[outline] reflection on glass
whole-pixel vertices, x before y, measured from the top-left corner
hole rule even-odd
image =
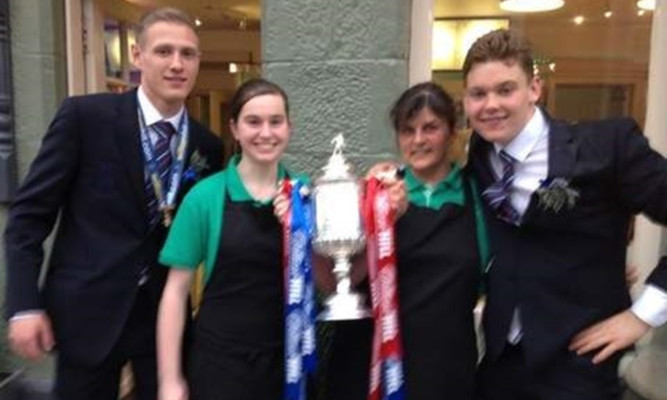
[[[104,25],[104,38],[105,60],[105,68],[106,76],[120,79],[122,76],[122,63],[121,50],[120,29],[120,25],[117,20],[110,18],[105,18]]]

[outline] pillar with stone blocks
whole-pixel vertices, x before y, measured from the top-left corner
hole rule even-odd
[[[293,130],[286,160],[295,171],[317,175],[332,151],[331,138],[340,133],[344,134],[346,143],[345,154],[356,166],[356,173],[361,174],[376,161],[395,157],[395,140],[388,116],[390,105],[408,85],[409,28],[410,24],[410,0],[265,0],[263,4],[262,27],[263,76],[282,86],[289,96]]]

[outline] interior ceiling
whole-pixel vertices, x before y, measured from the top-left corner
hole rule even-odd
[[[509,13],[500,9],[500,0],[434,0],[435,9],[434,14],[435,18],[502,16],[508,16],[512,18],[522,18],[528,21],[532,20],[549,23],[570,23],[575,16],[583,15],[589,23],[630,23],[649,24],[651,13],[647,13],[640,18],[637,14],[636,0],[565,0],[565,4],[562,8],[553,11],[537,13]],[[607,10],[611,10],[613,14],[612,18],[606,19],[603,14]]]
[[[572,24],[572,18],[578,15],[586,16],[587,23],[614,24],[650,24],[650,12],[641,17],[637,16],[636,0],[565,0],[565,6],[560,9],[549,12],[526,14],[507,13],[501,10],[499,6],[500,0],[434,0],[434,18],[509,16],[511,18],[520,18],[525,22],[552,23],[556,25],[563,23]],[[175,6],[183,9],[203,22],[202,29],[238,29],[240,21],[246,21],[246,29],[259,29],[259,23],[261,16],[261,0],[123,0],[142,7]],[[603,13],[608,9],[613,11],[613,17],[609,19],[604,18]]]
[[[177,7],[184,10],[194,17],[202,21],[201,29],[259,29],[259,23],[261,16],[261,0],[124,0],[124,1],[141,7],[152,8],[162,6],[170,6]]]

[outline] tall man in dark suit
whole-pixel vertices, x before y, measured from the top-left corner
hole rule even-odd
[[[474,132],[471,140],[469,166],[483,194],[492,250],[494,257],[488,268],[488,296],[483,320],[487,351],[479,372],[480,399],[506,399],[575,400],[620,399],[621,394],[617,371],[619,356],[652,327],[667,321],[667,269],[664,264],[654,270],[642,295],[632,305],[625,280],[627,232],[632,214],[641,212],[662,223],[667,222],[667,161],[651,149],[633,120],[622,119],[572,124],[555,121],[535,105],[541,93],[539,78],[533,75],[533,61],[529,45],[512,31],[500,30],[485,35],[474,43],[467,55],[463,69],[465,83],[464,106]]]
[[[65,100],[48,129],[39,152],[10,210],[5,239],[8,273],[6,305],[9,319],[9,340],[14,351],[25,358],[36,359],[54,348],[58,353],[55,393],[59,400],[117,400],[121,367],[129,360],[133,368],[138,400],[154,400],[156,395],[155,326],[157,307],[165,277],[164,270],[156,262],[174,208],[182,196],[199,177],[220,170],[222,162],[222,143],[188,115],[183,105],[194,84],[198,72],[200,55],[198,39],[191,19],[178,9],[162,8],[149,13],[140,21],[137,32],[137,44],[132,50],[133,63],[141,70],[141,84],[138,89],[124,94],[104,94],[75,97]],[[43,259],[43,242],[60,216],[52,253],[43,286],[37,285]]]

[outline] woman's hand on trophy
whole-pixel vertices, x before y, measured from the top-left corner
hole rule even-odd
[[[397,174],[397,170],[398,172],[402,165],[396,162],[387,161],[377,163],[371,167],[368,171],[366,175],[366,179],[370,179],[372,177],[378,178],[381,182],[386,183],[389,181],[398,179]]]
[[[388,190],[390,202],[394,210],[396,210],[396,219],[400,218],[407,210],[409,204],[407,196],[407,191],[403,178],[405,171],[403,165],[393,162],[380,162],[371,167],[367,173],[366,178],[375,177],[380,180],[384,187]]]
[[[407,210],[409,204],[407,197],[407,190],[405,184],[403,180],[396,180],[387,186],[389,197],[390,202],[394,210],[396,210],[396,219],[400,218]]]
[[[288,222],[287,220],[291,206],[291,201],[289,197],[284,193],[278,193],[273,201],[274,210],[274,214],[278,219],[281,223],[285,224]]]

